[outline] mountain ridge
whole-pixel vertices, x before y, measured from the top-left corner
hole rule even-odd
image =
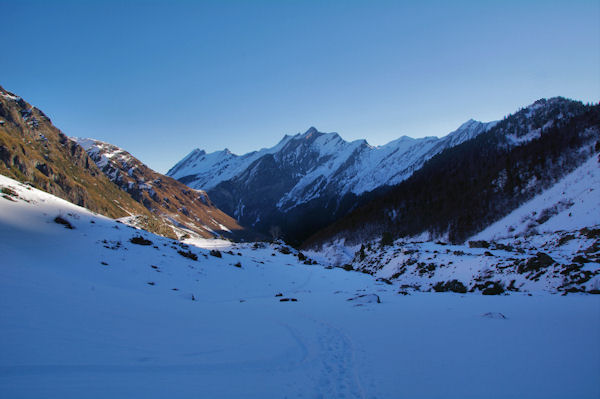
[[[194,188],[204,188],[218,206],[241,223],[266,233],[273,229],[281,230],[286,239],[297,240],[341,216],[374,194],[407,178],[428,159],[448,147],[456,145],[492,128],[497,122],[479,122],[471,120],[442,138],[433,137],[415,138],[404,136],[382,146],[372,146],[364,139],[347,142],[337,133],[323,133],[312,127],[303,133],[284,136],[277,145],[242,155],[236,155],[224,150],[207,154],[204,150],[195,149],[169,171],[169,175]],[[303,219],[311,213],[317,221],[309,222]],[[308,223],[307,227],[297,227]]]

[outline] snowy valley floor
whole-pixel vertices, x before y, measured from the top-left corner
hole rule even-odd
[[[13,191],[0,197],[0,397],[5,398],[481,398],[595,398],[600,397],[600,296],[573,294],[564,297],[547,293],[512,293],[507,296],[483,296],[479,294],[427,293],[397,294],[398,287],[381,282],[366,274],[305,264],[277,245],[220,245],[218,249],[203,249],[154,236],[89,212],[51,196],[1,177],[0,185]],[[74,230],[54,222],[57,215],[72,224]]]

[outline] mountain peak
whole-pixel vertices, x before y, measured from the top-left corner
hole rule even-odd
[[[481,122],[471,118],[459,126],[457,130],[459,130],[471,127],[481,123],[483,122]]]
[[[320,132],[313,126],[311,126],[304,134],[304,135],[308,135]]]

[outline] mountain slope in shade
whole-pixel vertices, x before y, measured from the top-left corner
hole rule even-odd
[[[341,216],[370,196],[369,191],[384,190],[389,186],[401,182],[422,166],[424,162],[445,149],[458,144],[492,128],[496,122],[483,123],[470,120],[452,133],[442,138],[430,137],[414,139],[405,136],[383,146],[372,147],[364,139],[346,143],[337,133],[322,133],[313,127],[304,133],[285,137],[274,147],[240,156],[231,153],[227,150],[210,154],[196,149],[170,170],[168,174],[192,187],[206,189],[213,200],[221,209],[237,218],[243,224],[252,226],[263,232],[279,230],[287,240],[298,241]]]
[[[79,145],[83,147],[90,157],[109,179],[136,200],[157,216],[165,219],[179,228],[196,233],[205,238],[213,238],[217,236],[224,236],[238,238],[249,236],[234,219],[224,213],[214,206],[204,191],[191,189],[175,179],[155,172],[123,149],[108,143],[92,139],[73,138]]]
[[[587,105],[561,97],[539,101],[505,118],[487,132],[438,154],[408,179],[386,193],[319,232],[305,244],[315,246],[341,239],[354,244],[379,238],[385,233],[391,238],[424,235],[432,239],[438,238],[459,244],[503,217],[582,164],[599,149],[600,131],[600,105]]]
[[[171,227],[158,219],[144,207],[108,180],[86,153],[78,144],[71,140],[52,124],[51,120],[40,110],[34,107],[21,98],[0,87],[0,174],[11,177],[81,206],[104,215],[115,218],[137,216],[139,224],[159,234],[174,236]]]

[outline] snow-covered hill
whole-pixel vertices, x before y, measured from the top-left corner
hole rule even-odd
[[[281,244],[233,244],[222,241],[197,242],[207,249],[153,235],[91,212],[0,175],[0,304],[0,398],[99,398],[114,397],[239,398],[324,397],[331,398],[444,397],[537,398],[560,397],[595,398],[600,394],[596,379],[600,372],[600,318],[600,297],[587,295],[552,296],[547,294],[495,296],[419,293],[398,295],[399,286],[359,273],[321,267]]]
[[[474,236],[471,240],[493,240],[534,235],[540,233],[554,233],[558,231],[572,231],[600,224],[600,156],[592,156],[588,161],[554,185],[518,208],[505,217]]]
[[[14,178],[22,182],[27,182],[35,187],[77,204],[111,217],[120,217],[134,215],[144,222],[145,227],[161,234],[172,234],[172,229],[143,206],[107,179],[83,149],[52,124],[51,120],[40,110],[20,97],[0,87],[0,174]]]
[[[441,290],[450,289],[446,284],[454,280],[453,289],[497,293],[508,291],[565,293],[570,292],[591,292],[600,295],[600,189],[600,164],[597,154],[557,183],[469,240],[465,245],[452,245],[433,239],[429,234],[383,243],[379,239],[359,245],[346,245],[342,239],[322,246],[319,251],[307,251],[310,255],[323,261],[371,274],[378,278],[387,279],[410,290]]]

